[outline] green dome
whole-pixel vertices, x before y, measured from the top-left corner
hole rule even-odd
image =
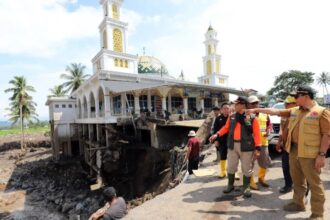
[[[169,76],[169,74],[165,65],[158,59],[154,57],[150,56],[140,56],[138,62],[138,73],[141,74],[149,74],[165,76]]]

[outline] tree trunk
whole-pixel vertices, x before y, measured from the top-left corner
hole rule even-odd
[[[20,113],[21,129],[21,149],[23,152],[24,148],[24,124],[22,111],[22,107],[23,107],[21,103],[20,106]]]

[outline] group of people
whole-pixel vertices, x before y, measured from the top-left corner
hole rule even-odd
[[[311,194],[311,209],[312,213],[309,219],[323,219],[325,196],[322,181],[320,177],[321,168],[325,166],[325,159],[326,153],[329,147],[330,123],[330,111],[320,106],[314,100],[315,92],[310,86],[299,86],[295,92],[288,95],[285,101],[285,109],[258,108],[259,100],[256,96],[245,97],[240,96],[234,101],[234,113],[228,113],[229,104],[222,104],[221,109],[216,107],[213,109],[216,116],[213,127],[213,134],[209,139],[210,142],[215,142],[220,159],[220,167],[219,178],[228,177],[228,186],[222,191],[225,193],[231,193],[234,189],[235,174],[240,160],[243,177],[243,186],[242,190],[244,197],[251,197],[251,189],[258,189],[253,177],[253,167],[256,159],[259,165],[258,177],[258,181],[261,186],[268,187],[269,185],[265,179],[266,172],[271,163],[268,150],[268,136],[272,129],[268,115],[277,115],[281,117],[281,127],[280,138],[276,148],[279,151],[283,151],[282,156],[282,165],[285,184],[280,190],[280,193],[287,193],[294,189],[293,200],[282,208],[287,211],[305,211],[305,207],[304,198],[309,187]]]

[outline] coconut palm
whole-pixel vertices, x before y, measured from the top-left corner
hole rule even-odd
[[[14,123],[18,123],[18,119],[20,121],[21,129],[21,148],[23,151],[24,147],[24,120],[29,120],[35,116],[37,115],[35,111],[35,107],[36,105],[37,104],[32,101],[32,97],[27,93],[30,92],[35,92],[35,88],[27,84],[25,77],[21,76],[15,76],[14,79],[9,81],[9,84],[13,85],[12,86],[12,87],[5,90],[6,93],[12,92],[12,96],[8,99],[12,102],[10,102],[10,107],[8,110],[10,111],[9,116],[9,121],[10,120]]]
[[[327,95],[328,94],[329,94],[327,87],[329,84],[330,86],[330,76],[328,72],[322,72],[319,77],[318,76],[316,80],[318,85],[322,86],[323,90],[323,95],[325,95],[325,90]]]
[[[57,85],[52,88],[50,90],[51,93],[50,96],[61,97],[59,96],[64,96],[66,95],[66,91],[64,91],[63,86],[64,85]]]
[[[88,74],[84,74],[84,69],[85,71],[86,66],[83,65],[79,63],[80,64],[74,63],[72,63],[66,67],[66,72],[68,73],[62,73],[60,77],[67,80],[68,81],[62,84],[62,85],[65,89],[66,87],[66,92],[67,92],[71,91],[71,93],[77,89],[89,76]]]

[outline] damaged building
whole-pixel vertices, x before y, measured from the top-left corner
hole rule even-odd
[[[93,72],[90,78],[86,81],[68,97],[48,97],[47,104],[49,108],[53,154],[54,158],[81,156],[89,167],[91,175],[97,175],[105,164],[104,157],[111,165],[106,170],[115,172],[118,167],[126,167],[120,161],[126,153],[122,148],[129,148],[131,153],[125,160],[134,160],[134,155],[148,148],[167,151],[176,146],[180,146],[185,143],[188,131],[192,129],[197,130],[202,124],[207,114],[211,111],[213,106],[217,106],[229,99],[229,94],[240,94],[241,91],[228,87],[228,75],[221,75],[221,57],[217,52],[217,33],[210,25],[205,34],[205,55],[203,56],[204,70],[196,83],[172,77],[163,63],[157,58],[143,54],[142,56],[133,55],[126,52],[126,32],[128,24],[120,20],[122,0],[100,0],[104,15],[103,19],[99,26],[101,45],[100,51],[92,58]],[[124,137],[119,140],[120,134]]]

